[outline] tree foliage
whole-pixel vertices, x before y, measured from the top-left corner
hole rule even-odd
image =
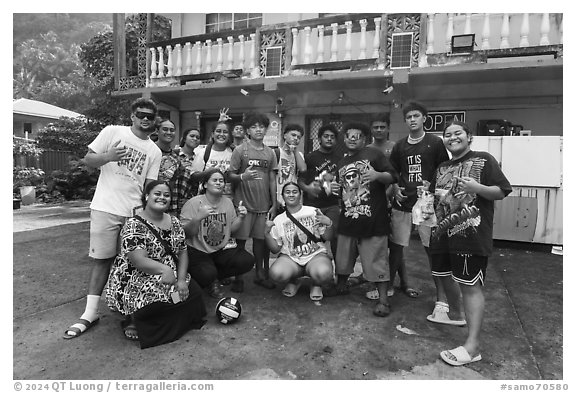
[[[103,126],[100,122],[89,122],[85,119],[79,118],[74,119],[65,117],[62,117],[39,131],[36,139],[40,148],[48,150],[70,151],[77,157],[84,157],[88,150],[87,146],[94,140]]]
[[[129,100],[111,97],[114,89],[113,70],[113,36],[111,26],[112,18],[111,14],[14,14],[13,98],[28,98],[45,102],[83,114],[101,124],[129,124]],[[128,76],[137,75],[138,32],[137,15],[129,15],[126,19],[126,49]],[[152,40],[170,39],[170,21],[164,17],[155,15]]]

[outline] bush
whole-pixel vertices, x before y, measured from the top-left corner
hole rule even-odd
[[[99,123],[89,122],[83,118],[74,119],[63,117],[39,130],[37,138],[39,147],[48,150],[65,151],[69,151],[78,158],[84,157],[87,152],[89,144],[95,139],[102,127]]]
[[[46,193],[55,196],[61,196],[67,200],[82,199],[91,200],[94,194],[100,171],[97,169],[91,168],[84,164],[81,160],[71,159],[69,163],[66,171],[56,170],[46,177]],[[38,190],[41,192],[44,190]]]

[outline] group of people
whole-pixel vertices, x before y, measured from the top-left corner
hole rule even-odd
[[[98,302],[107,282],[106,299],[110,308],[126,315],[123,327],[126,338],[139,340],[142,348],[173,341],[190,329],[202,327],[206,313],[201,291],[216,298],[223,297],[221,285],[229,282],[234,293],[244,291],[243,275],[255,267],[254,283],[270,290],[282,284],[282,295],[293,297],[307,276],[311,280],[310,297],[314,302],[330,296],[348,295],[352,286],[368,281],[372,286],[365,296],[376,301],[372,314],[383,318],[391,313],[390,297],[394,295],[394,278],[399,276],[399,290],[410,297],[419,297],[419,292],[411,287],[403,252],[415,227],[427,255],[436,290],[434,311],[426,318],[432,322],[468,327],[468,337],[463,345],[440,353],[441,359],[454,366],[481,360],[479,338],[484,308],[483,286],[492,245],[494,202],[512,191],[509,183],[491,154],[471,151],[472,134],[466,124],[455,120],[446,126],[442,138],[425,133],[426,107],[415,101],[406,102],[402,109],[409,135],[395,143],[389,140],[389,115],[374,117],[369,125],[349,122],[342,130],[346,154],[337,154],[338,129],[329,123],[318,130],[319,149],[304,155],[299,147],[305,131],[298,123],[284,126],[282,144],[274,150],[263,143],[270,120],[262,113],[246,113],[243,123],[232,126],[224,108],[206,146],[199,147],[203,134],[195,127],[184,131],[178,148],[174,148],[175,124],[167,119],[156,120],[157,107],[151,100],[140,98],[132,104],[132,127],[108,126],[90,145],[85,160],[88,165],[102,169],[91,208],[90,255],[95,261],[90,278],[85,313],[65,333],[64,338],[76,338],[98,322]],[[414,212],[423,197],[434,195],[426,215],[434,220],[419,221]],[[363,273],[351,277],[358,259]],[[252,254],[244,248],[248,239],[252,239]],[[157,129],[156,144],[148,137]],[[270,264],[270,251],[278,256]]]

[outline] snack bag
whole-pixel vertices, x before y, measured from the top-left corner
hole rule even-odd
[[[434,196],[428,189],[430,183],[425,181],[422,187],[420,195],[418,199],[413,207],[412,212],[412,220],[414,224],[432,227],[437,225],[437,219],[435,214],[434,205]]]

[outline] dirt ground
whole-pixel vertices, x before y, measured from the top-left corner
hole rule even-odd
[[[120,316],[111,312],[102,300],[100,309],[102,313],[100,324],[78,339],[66,340],[61,338],[63,332],[82,312],[91,262],[87,256],[89,223],[78,219],[80,209],[76,206],[46,214],[46,210],[31,214],[32,208],[14,212],[13,259],[13,379],[18,380],[274,380],[563,380],[563,258],[547,251],[501,246],[496,249],[487,273],[485,318],[482,333],[482,361],[463,367],[449,367],[439,357],[439,351],[461,345],[467,329],[430,323],[425,319],[434,306],[434,290],[423,248],[415,240],[406,251],[406,258],[413,286],[422,292],[416,300],[397,292],[391,300],[393,314],[386,318],[372,316],[373,301],[364,298],[367,284],[354,288],[350,296],[324,299],[317,303],[310,301],[306,285],[292,299],[282,296],[280,287],[270,291],[252,284],[253,272],[246,274],[246,291],[236,296],[242,304],[243,314],[237,324],[221,325],[214,316],[215,300],[205,297],[209,322],[200,330],[190,331],[176,342],[144,350],[136,343],[125,339],[120,328]],[[75,220],[51,222],[46,228],[42,223],[68,215]],[[35,220],[36,229],[21,226]],[[406,334],[404,328],[410,329],[416,334]],[[227,286],[224,293],[232,294]]]

